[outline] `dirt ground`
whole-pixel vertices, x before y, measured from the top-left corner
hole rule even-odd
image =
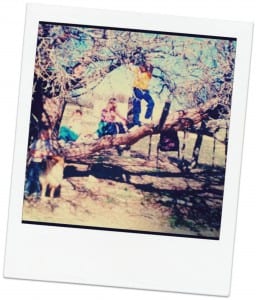
[[[183,172],[179,166],[180,162],[175,152],[161,153],[158,166],[156,162],[156,145],[159,138],[155,135],[152,139],[152,149],[150,158],[148,160],[148,149],[149,137],[146,137],[120,156],[115,149],[108,150],[93,158],[86,164],[77,164],[69,163],[65,166],[63,182],[60,191],[56,193],[54,199],[44,197],[36,203],[24,201],[23,214],[23,220],[30,221],[109,228],[151,232],[199,237],[214,238],[219,237],[224,181],[224,147],[221,143],[217,143],[214,168],[212,164],[212,148],[213,142],[211,138],[205,136],[200,154],[199,167],[188,172]],[[184,155],[185,161],[191,157],[195,136],[190,134]]]

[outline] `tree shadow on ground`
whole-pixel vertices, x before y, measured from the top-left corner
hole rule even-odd
[[[131,185],[142,193],[145,199],[144,205],[155,203],[156,204],[168,208],[170,213],[169,218],[171,227],[187,227],[199,233],[202,229],[215,230],[219,231],[221,223],[221,218],[223,194],[224,185],[225,169],[220,167],[214,167],[207,165],[199,165],[194,169],[189,172],[173,172],[155,169],[144,171],[129,171],[124,167],[107,163],[96,163],[90,165],[87,170],[81,171],[74,166],[67,166],[64,171],[64,178],[93,176],[99,179],[111,180],[124,183]],[[178,185],[176,188],[161,188],[153,183],[158,180],[169,180],[172,178],[180,179],[186,182],[186,187],[181,189]],[[143,179],[143,175],[150,178],[150,182],[136,180],[132,180],[134,177]],[[199,183],[193,188],[193,182]]]

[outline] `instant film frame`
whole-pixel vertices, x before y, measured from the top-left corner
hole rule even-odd
[[[239,181],[249,68],[251,51],[252,24],[220,21],[130,13],[36,5],[28,5],[25,30],[19,102],[12,182],[4,273],[6,277],[28,279],[78,283],[135,288],[228,296],[230,290],[231,270],[239,185]],[[192,235],[192,240],[188,234],[169,234],[165,232],[141,230],[137,228],[123,228],[112,226],[71,226],[66,222],[27,220],[23,216],[23,201],[28,139],[31,135],[30,130],[31,104],[39,23],[59,26],[72,24],[86,26],[93,28],[123,29],[135,32],[161,32],[165,34],[172,34],[182,37],[197,37],[212,40],[229,40],[235,43],[234,64],[232,84],[232,97],[223,201],[221,212],[221,224],[219,234],[213,238],[209,236]],[[204,104],[200,104],[201,112],[205,113]],[[64,66],[68,74],[68,66]]]
[[[226,161],[235,64],[236,38],[147,31],[46,22],[39,22],[35,63],[35,68],[28,143],[28,156],[24,189],[23,223],[96,229],[214,239],[219,239],[220,233]],[[44,150],[32,149],[43,144],[40,137],[42,129],[47,137],[45,145],[49,152],[46,158],[39,157]],[[39,181],[37,176],[38,168],[40,173]],[[145,123],[141,121],[145,113]]]

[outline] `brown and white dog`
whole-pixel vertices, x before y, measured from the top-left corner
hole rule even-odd
[[[64,158],[56,155],[46,160],[46,167],[44,171],[40,174],[39,180],[42,188],[41,192],[41,196],[44,197],[46,196],[47,187],[49,187],[50,191],[50,197],[53,198],[55,193],[56,189],[60,187],[63,179],[64,165]]]

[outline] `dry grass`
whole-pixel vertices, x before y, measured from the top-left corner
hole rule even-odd
[[[224,185],[224,168],[225,162],[224,145],[217,142],[215,160],[216,167],[212,168],[212,159],[213,139],[204,136],[199,159],[199,167],[188,173],[182,173],[178,166],[176,153],[160,153],[159,168],[156,168],[156,148],[159,137],[153,135],[152,140],[151,158],[147,160],[148,152],[149,136],[134,144],[130,151],[124,151],[122,156],[118,156],[115,148],[101,153],[83,165],[76,164],[66,166],[61,192],[61,197],[56,197],[52,199],[45,197],[35,204],[24,201],[23,220],[99,227],[135,230],[208,237],[218,237]],[[100,112],[84,108],[84,116],[83,125],[87,132],[94,131],[97,126],[97,121],[96,115]],[[190,133],[185,147],[184,158],[188,161],[191,157],[196,136]],[[69,105],[64,115],[64,120],[69,117],[70,113],[76,107]],[[179,132],[179,137],[182,145],[183,134]]]

